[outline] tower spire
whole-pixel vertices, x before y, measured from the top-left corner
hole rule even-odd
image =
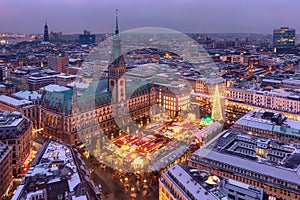
[[[116,19],[115,32],[113,36],[113,43],[112,56],[112,60],[114,64],[118,65],[120,60],[121,52],[121,45],[119,36],[118,19],[118,9],[116,9]]]
[[[123,56],[121,50],[121,42],[119,33],[118,22],[118,9],[116,9],[116,17],[115,32],[112,38],[112,58],[111,63],[108,67],[108,76],[109,80],[108,83],[109,87],[109,91],[112,92],[112,102],[117,103],[124,102],[126,98],[126,76],[125,78],[126,71],[126,67]]]
[[[115,34],[119,34],[118,21],[118,9],[116,9],[116,21]]]

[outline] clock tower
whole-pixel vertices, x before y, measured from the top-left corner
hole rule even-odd
[[[115,32],[113,36],[113,40],[112,59],[111,63],[108,67],[108,88],[109,90],[112,94],[112,103],[122,105],[126,104],[126,66],[124,60],[124,58],[121,51],[121,42],[119,34],[118,21],[118,10],[116,10],[116,23]]]

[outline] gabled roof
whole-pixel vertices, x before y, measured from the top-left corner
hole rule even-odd
[[[56,92],[56,91],[49,93],[44,96],[44,100],[46,104],[52,107],[58,108],[60,107],[63,113],[67,114],[64,112],[66,111],[70,112],[72,110],[73,96],[73,91],[70,89],[62,92]]]

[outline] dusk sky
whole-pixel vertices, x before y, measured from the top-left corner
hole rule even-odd
[[[272,29],[282,26],[290,26],[300,31],[300,0],[0,0],[0,32],[37,33],[42,33],[45,21],[47,21],[49,26],[49,31],[68,33],[80,33],[85,29],[89,30],[93,33],[99,33],[112,32],[114,27],[114,20],[115,8],[119,8],[120,27],[121,31],[142,27],[161,27],[168,28],[183,32],[240,32],[263,33],[272,33]]]

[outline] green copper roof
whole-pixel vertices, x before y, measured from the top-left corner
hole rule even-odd
[[[130,98],[130,96],[134,93],[142,91],[145,91],[150,92],[151,87],[151,83],[147,82],[133,82],[129,83],[126,83],[126,94],[129,96],[126,98]]]
[[[118,21],[118,9],[116,9],[116,22],[115,33],[116,35],[119,34]]]
[[[72,110],[73,92],[71,89],[66,91],[60,92],[56,92],[56,91],[49,93],[45,95],[44,100],[46,104],[52,107],[59,108],[60,106],[62,113],[66,113],[66,111],[70,112]]]
[[[92,82],[85,91],[82,96],[87,96],[103,93],[108,91],[108,80],[107,78],[105,79],[97,80]]]
[[[112,92],[108,91],[108,79],[103,79],[99,80],[93,81],[85,91],[82,96],[78,98],[78,104],[79,106],[83,106],[86,104],[97,104],[111,99],[112,97],[111,93]]]
[[[112,58],[112,62],[114,65],[118,65],[119,64],[119,60],[122,55],[121,50],[121,41],[119,36],[118,19],[118,10],[116,10],[116,25],[115,32],[113,37],[113,41]]]

